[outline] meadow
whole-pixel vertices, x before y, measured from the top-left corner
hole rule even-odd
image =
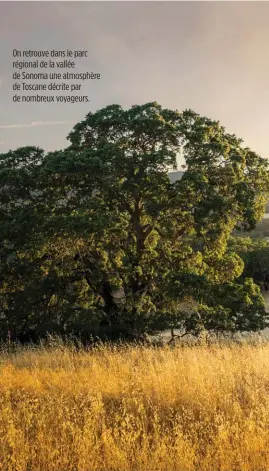
[[[168,347],[112,345],[101,345],[88,351],[59,343],[34,347],[22,347],[17,349],[3,348],[0,354],[0,469],[4,471],[264,471],[269,469],[269,342],[262,341],[258,343],[226,343]]]

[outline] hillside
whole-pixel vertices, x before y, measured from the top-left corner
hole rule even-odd
[[[169,176],[171,183],[175,183],[174,182],[181,179],[184,172],[182,171],[177,171],[175,172],[169,172]]]

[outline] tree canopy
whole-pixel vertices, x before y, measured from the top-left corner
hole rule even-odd
[[[63,150],[47,153],[36,147],[25,147],[0,155],[0,214],[1,218],[0,251],[0,337],[5,338],[10,331],[15,338],[35,339],[49,332],[72,333],[86,338],[93,336],[112,338],[141,338],[146,334],[166,328],[179,328],[184,332],[198,333],[203,329],[223,331],[256,330],[268,325],[260,290],[250,277],[241,278],[245,263],[241,257],[226,245],[233,230],[251,230],[262,218],[268,197],[268,162],[246,147],[234,134],[228,134],[220,123],[201,116],[190,110],[179,112],[163,108],[155,102],[124,110],[120,105],[112,105],[88,115],[72,129],[68,137],[69,145]],[[177,168],[177,158],[180,154],[186,161],[185,172],[179,181],[170,183],[168,171]],[[191,303],[191,309],[185,309],[186,301]]]

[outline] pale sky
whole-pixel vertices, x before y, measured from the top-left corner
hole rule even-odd
[[[269,2],[147,2],[0,2],[0,152],[26,145],[40,146],[46,150],[54,150],[67,146],[66,136],[77,121],[81,121],[87,113],[115,103],[127,107],[152,101],[156,101],[164,107],[181,110],[189,108],[200,114],[220,121],[228,131],[244,139],[246,145],[265,157],[269,157],[269,30],[268,26]],[[12,49],[88,49],[90,58],[79,62],[78,71],[92,71],[101,73],[101,81],[84,86],[84,92],[90,96],[91,103],[85,104],[13,104],[12,99]]]

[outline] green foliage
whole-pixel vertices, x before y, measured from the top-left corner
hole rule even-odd
[[[252,277],[255,282],[263,289],[268,291],[269,287],[269,241],[266,239],[253,239],[249,237],[233,237],[230,241],[229,246],[238,253],[244,262],[244,270],[243,277]]]
[[[41,149],[23,148],[0,156],[0,210],[3,223],[0,239],[1,261],[1,320],[2,338],[11,330],[17,338],[41,337],[45,332],[72,333],[86,337],[90,335],[114,337],[137,338],[165,327],[181,327],[194,333],[202,328],[222,330],[254,330],[265,326],[266,317],[259,289],[249,281],[240,281],[244,266],[241,258],[226,247],[233,229],[251,230],[262,217],[268,196],[268,162],[243,146],[241,140],[227,133],[219,123],[187,110],[182,113],[165,109],[154,102],[124,110],[116,104],[87,115],[85,120],[76,125],[68,137],[70,144],[65,150],[45,154]],[[187,169],[180,181],[170,183],[168,169],[176,169],[176,157],[179,152],[185,156]],[[185,299],[191,299],[195,306],[193,313],[185,313],[180,306]]]

